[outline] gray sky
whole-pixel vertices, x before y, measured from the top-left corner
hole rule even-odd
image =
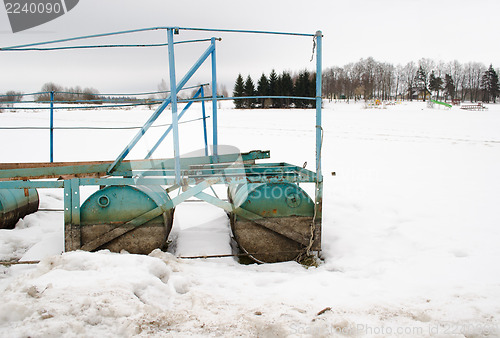
[[[323,67],[339,66],[371,56],[380,61],[404,64],[424,57],[439,61],[482,62],[487,66],[491,63],[496,67],[500,66],[499,24],[500,0],[451,1],[447,0],[363,0],[336,1],[316,0],[254,0],[250,1],[222,0],[207,1],[125,0],[82,0],[74,9],[58,19],[30,30],[12,34],[5,9],[0,9],[0,46],[6,46],[121,30],[159,26],[170,26],[284,31],[314,34],[315,30],[322,30],[324,35]],[[168,80],[168,64],[166,47],[142,49],[112,49],[42,52],[0,52],[0,93],[8,90],[37,91],[46,82],[52,81],[65,86],[92,86],[103,92],[130,92],[155,90],[162,78]],[[218,78],[231,91],[237,73],[250,74],[256,81],[262,72],[269,73],[271,69],[296,71],[306,68],[314,69],[314,61],[310,62],[313,43],[310,37],[284,37],[220,33],[181,32],[180,40],[215,36],[224,39],[217,45]],[[177,75],[179,79],[208,45],[201,43],[189,45],[176,45]],[[118,43],[166,42],[166,35],[162,31],[95,40],[91,42]],[[210,82],[210,73],[208,63],[191,83]]]

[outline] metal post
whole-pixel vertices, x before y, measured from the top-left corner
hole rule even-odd
[[[322,32],[317,30],[316,35],[316,50],[317,48],[316,57],[316,172],[318,176],[318,180],[322,182],[321,163],[321,151],[323,134],[322,127]]]
[[[202,105],[202,110],[203,124],[204,136],[205,152],[205,156],[208,156],[208,140],[207,133],[206,118],[205,101],[203,100],[201,101]],[[201,93],[201,97],[204,98],[204,91],[203,84],[200,89]]]
[[[218,143],[217,120],[217,87],[216,64],[216,50],[214,47],[211,54],[212,68],[212,111],[213,133],[213,155],[216,156],[218,155]],[[215,38],[211,38],[211,43],[215,48]]]
[[[54,118],[54,104],[54,91],[51,91],[50,94],[50,162],[53,163],[53,136]]]
[[[318,241],[321,237],[322,208],[323,188],[323,178],[321,168],[321,155],[323,139],[322,118],[322,31],[317,31],[315,36],[316,40],[316,127],[316,174],[315,197],[314,226],[314,237]]]
[[[170,86],[171,95],[172,115],[172,124],[174,149],[175,165],[175,172],[176,184],[180,185],[181,181],[180,174],[180,158],[179,137],[178,126],[177,103],[177,88],[175,72],[175,68],[174,45],[173,39],[174,29],[170,27],[167,31],[168,45],[169,64]]]

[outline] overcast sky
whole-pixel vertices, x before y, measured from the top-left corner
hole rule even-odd
[[[318,30],[322,30],[324,35],[323,67],[339,66],[371,56],[379,61],[404,64],[424,58],[447,61],[457,60],[463,63],[473,61],[500,68],[499,22],[500,0],[352,0],[346,1],[308,0],[255,0],[249,1],[223,0],[201,1],[135,0],[81,0],[75,8],[60,18],[30,30],[12,34],[4,7],[0,9],[0,47],[76,36],[147,27],[169,26],[284,31],[314,34]],[[0,93],[8,90],[37,91],[46,82],[52,81],[67,87],[71,86],[94,87],[103,92],[131,92],[155,90],[162,78],[168,80],[168,63],[166,46],[161,48],[81,50],[45,52],[0,52]],[[314,69],[314,61],[310,62],[313,44],[312,37],[285,37],[219,33],[182,32],[176,39],[181,40],[215,36],[224,39],[217,45],[218,78],[231,91],[236,77],[240,72],[245,76],[250,74],[256,81],[262,72],[267,74],[274,68],[279,72],[283,70],[297,71],[306,68]],[[208,46],[205,42],[189,45],[176,45],[177,76],[178,80]],[[166,42],[165,32],[158,31],[97,40],[92,42],[119,43]],[[204,67],[191,84],[210,81],[209,67]]]

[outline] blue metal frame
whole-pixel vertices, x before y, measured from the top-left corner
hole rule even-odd
[[[321,226],[322,211],[323,179],[321,168],[321,155],[323,138],[322,117],[322,34],[320,30],[313,34],[241,30],[168,27],[149,28],[93,35],[4,48],[0,49],[6,51],[29,49],[36,46],[152,30],[166,30],[169,64],[170,94],[154,112],[134,137],[113,162],[73,163],[64,163],[49,165],[30,164],[20,168],[7,165],[0,165],[0,181],[0,189],[37,187],[52,188],[64,188],[66,250],[82,248],[78,230],[80,222],[80,197],[79,186],[85,185],[172,185],[169,189],[182,186],[184,191],[167,203],[127,223],[131,225],[138,226],[159,215],[162,211],[173,207],[193,196],[251,220],[263,218],[240,208],[236,210],[231,204],[203,192],[214,184],[269,183],[290,182],[300,183],[305,182],[315,183],[315,206],[313,223],[316,227]],[[269,151],[255,151],[244,154],[219,155],[218,149],[217,108],[217,101],[230,98],[217,98],[216,41],[221,39],[211,37],[209,46],[178,83],[176,79],[174,44],[188,41],[174,42],[174,36],[181,30],[194,30],[198,31],[285,35],[314,37],[316,45],[316,94],[314,98],[300,98],[316,101],[316,122],[315,126],[316,138],[316,172],[285,163],[255,164],[254,160],[269,157]],[[192,103],[197,101],[202,102],[205,156],[196,158],[180,158],[179,121]],[[171,104],[172,124],[149,153],[145,160],[133,161],[124,161],[126,157],[143,136],[155,122],[169,104]],[[191,100],[178,100],[177,95],[208,58],[211,57],[211,98],[205,98],[202,85]],[[173,135],[174,159],[150,160],[152,154],[171,131]],[[212,100],[212,134],[213,151],[209,156],[204,100]],[[50,159],[53,163],[53,110],[54,92],[51,92],[50,141],[51,154]],[[61,181],[28,181],[29,179],[54,178],[68,175],[74,178]],[[188,102],[185,108],[178,115],[178,102]],[[240,163],[237,168],[232,167],[232,163]],[[86,244],[85,248],[91,248],[95,244]],[[107,46],[83,46],[86,47],[111,47]],[[192,40],[197,42],[206,40]],[[69,48],[83,48],[77,46]],[[249,160],[252,164],[246,165]]]
[[[212,86],[212,112],[213,134],[213,155],[218,156],[218,141],[217,118],[217,86],[216,63],[216,52],[215,48],[211,54],[212,76],[211,88]],[[211,44],[215,47],[215,42],[215,38],[212,38]]]
[[[208,49],[204,52],[178,84],[170,84],[171,88],[171,92],[162,105],[161,104],[144,125],[143,127],[122,152],[108,169],[108,174],[111,174],[119,163],[125,159],[125,158],[146,132],[158,118],[165,109],[172,101],[173,96],[177,97],[177,94],[184,86],[199,68],[215,49],[215,44],[212,42]],[[173,58],[173,46],[170,46],[171,50],[169,48],[169,60],[171,53]],[[173,30],[168,31],[173,34]],[[175,79],[175,69],[174,71],[174,81]],[[175,135],[174,137],[174,143],[175,141]],[[172,89],[175,88],[175,91]]]
[[[180,168],[180,157],[179,136],[178,125],[177,102],[177,93],[175,69],[174,41],[173,38],[174,30],[171,28],[167,30],[168,44],[169,68],[171,99],[172,123],[174,151],[175,165],[175,172],[176,184],[180,185],[181,181]]]
[[[205,101],[201,101],[202,103],[202,110],[203,122],[204,140],[205,152],[205,156],[208,156],[208,138],[207,133],[206,116]],[[202,85],[200,89],[200,94],[203,99],[205,95],[204,93],[204,89]],[[192,102],[194,101],[190,101],[190,103]]]
[[[199,97],[203,98],[204,94],[203,86],[202,84],[191,100],[186,105],[178,116],[178,122],[195,101],[193,100]],[[164,140],[173,129],[173,124],[171,124],[153,147],[148,153],[144,159],[149,159]],[[206,115],[205,110],[204,101],[202,101],[202,116],[204,129],[205,143],[205,149],[208,149],[207,141],[206,124]],[[208,152],[206,150],[204,155],[208,156]]]
[[[319,219],[321,223],[322,213],[323,183],[321,164],[321,155],[323,140],[322,115],[322,31],[317,31],[315,35],[317,52],[316,55],[316,127],[315,125],[316,133],[316,176],[317,178],[315,192],[315,219]]]

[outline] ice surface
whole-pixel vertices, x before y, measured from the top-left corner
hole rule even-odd
[[[405,103],[381,109],[363,109],[364,104],[325,103],[324,118],[323,170],[325,174],[322,266],[307,269],[294,262],[262,265],[241,265],[231,258],[186,260],[174,257],[231,253],[230,232],[225,212],[203,203],[184,203],[176,211],[169,253],[155,251],[148,256],[99,252],[72,252],[62,254],[63,224],[62,212],[38,212],[20,221],[14,230],[0,230],[0,259],[42,260],[38,265],[0,267],[0,336],[11,337],[98,336],[208,336],[315,337],[340,335],[353,336],[460,336],[475,337],[500,335],[500,301],[500,214],[498,210],[500,199],[500,105],[489,105],[488,111],[468,112],[454,107],[450,110],[428,108],[421,102]],[[234,110],[229,105],[219,110],[219,143],[237,146],[243,151],[256,149],[271,150],[271,162],[284,161],[299,165],[307,161],[309,169],[314,170],[314,110]],[[113,160],[137,131],[58,131],[56,135],[55,160]],[[0,162],[23,162],[46,161],[48,157],[48,132],[1,131],[0,139],[3,145],[0,155]],[[132,126],[142,124],[152,111],[139,109],[90,112],[57,112],[56,125]],[[201,122],[180,125],[181,151],[186,153],[200,148],[203,140]],[[47,113],[5,113],[0,114],[2,126],[48,125]],[[40,190],[43,208],[62,208],[62,196],[58,190]],[[157,127],[151,136],[139,144],[130,158],[142,158],[163,131]],[[172,146],[170,141],[159,149],[158,157],[171,157]],[[195,108],[189,111],[187,119],[200,117],[201,112]],[[167,115],[160,123],[169,123]]]

